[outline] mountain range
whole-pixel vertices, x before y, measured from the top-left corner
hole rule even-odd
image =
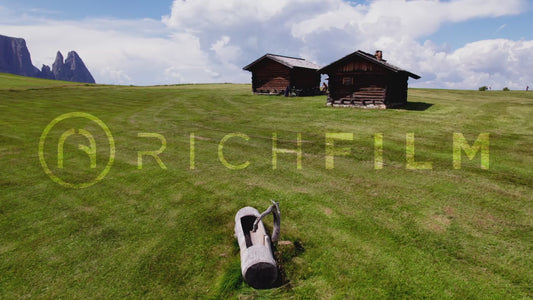
[[[45,65],[40,69],[34,66],[31,60],[31,56],[24,39],[20,38],[16,38],[0,35],[0,72],[24,76],[48,79],[87,83],[96,83],[93,77],[78,54],[74,51],[69,52],[65,61],[62,54],[58,51],[52,67]]]

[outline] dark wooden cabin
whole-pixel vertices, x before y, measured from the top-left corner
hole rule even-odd
[[[316,71],[321,67],[305,60],[306,59],[277,55],[271,54],[267,54],[243,68],[245,70],[252,72],[252,88],[254,93],[259,94],[285,94],[288,87],[297,95],[314,95],[319,93],[320,79],[320,74]]]
[[[408,78],[420,79],[420,76],[404,70],[388,63],[383,59],[382,52],[378,50],[375,55],[370,54],[362,51],[357,51],[342,58],[319,70],[318,73],[329,75],[329,91],[327,104],[332,106],[351,107],[380,108],[389,108],[401,106],[407,104],[408,88]]]

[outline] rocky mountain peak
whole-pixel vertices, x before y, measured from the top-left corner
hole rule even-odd
[[[53,74],[55,75],[55,79],[59,80],[79,82],[94,83],[95,81],[94,79],[78,54],[74,51],[69,52],[65,61],[63,61],[63,55],[58,51],[55,62],[54,63],[52,69]]]
[[[37,68],[33,66],[28,48],[27,48],[25,40],[20,38],[16,38],[0,35],[0,72],[4,72],[26,76],[35,76],[40,72]]]
[[[54,62],[51,68],[45,65],[40,70],[33,66],[28,48],[24,39],[18,38],[14,38],[0,35],[0,72],[8,73],[25,76],[76,82],[93,83],[96,82],[78,54],[74,51],[69,52],[65,61],[62,53],[58,51]]]

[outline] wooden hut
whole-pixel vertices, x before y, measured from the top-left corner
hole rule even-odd
[[[288,88],[297,95],[301,96],[308,95],[314,95],[319,93],[320,75],[317,71],[321,67],[304,59],[272,54],[266,54],[242,69],[252,72],[252,89],[255,94],[285,94]]]
[[[383,58],[382,51],[378,50],[375,55],[370,54],[362,51],[357,51],[342,58],[322,68],[317,72],[329,75],[329,91],[327,105],[336,106],[376,108],[390,108],[405,105],[407,102],[408,84],[408,78],[420,79],[420,76],[397,67],[388,63]]]

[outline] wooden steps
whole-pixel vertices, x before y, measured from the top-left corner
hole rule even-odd
[[[335,106],[347,106],[366,107],[370,106],[375,107],[385,107],[386,89],[380,87],[372,86],[368,87],[362,88],[357,91],[346,97],[341,98],[330,103],[330,105]]]

